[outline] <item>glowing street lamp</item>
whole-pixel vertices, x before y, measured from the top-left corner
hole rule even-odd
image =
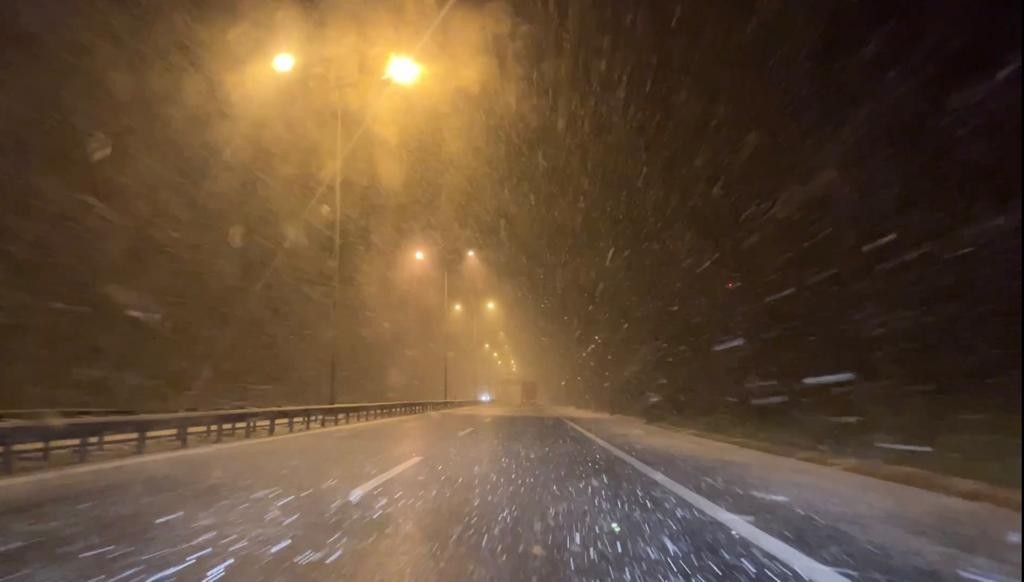
[[[466,255],[471,258],[475,257],[475,251],[472,249],[470,249],[466,251]]]
[[[416,83],[422,74],[424,68],[419,63],[409,56],[397,54],[391,54],[387,63],[385,71],[384,78],[402,86],[410,86]]]
[[[414,257],[417,261],[421,261],[425,260],[425,253],[421,250],[416,250],[414,254]]]
[[[453,305],[453,310],[457,312],[458,312],[462,311],[462,307],[461,303],[458,303],[458,302]]]
[[[496,305],[494,301],[488,301],[486,304],[486,308],[489,310],[493,311],[496,307]]]
[[[271,61],[271,65],[274,70],[279,73],[288,73],[292,71],[296,62],[295,56],[293,54],[286,52],[282,52],[275,55]]]

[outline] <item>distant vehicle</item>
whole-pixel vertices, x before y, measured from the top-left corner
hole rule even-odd
[[[532,405],[537,403],[537,386],[535,382],[531,381],[523,381],[521,389],[521,405]]]

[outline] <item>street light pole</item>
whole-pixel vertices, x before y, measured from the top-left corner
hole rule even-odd
[[[334,262],[333,283],[333,293],[331,313],[331,344],[329,394],[329,404],[336,405],[337,395],[336,384],[338,352],[337,332],[339,325],[337,316],[338,310],[338,300],[340,281],[340,226],[341,212],[340,208],[341,198],[341,154],[342,150],[341,139],[341,121],[342,113],[340,104],[336,111],[335,177],[334,184],[334,225],[333,258]]]
[[[442,325],[443,361],[443,400],[448,401],[448,322],[449,318],[448,293],[448,275],[447,266],[443,266],[444,276],[444,307]]]
[[[342,109],[340,93],[335,96],[338,102],[336,109],[335,169],[334,182],[334,232],[333,251],[334,267],[332,291],[330,340],[331,346],[328,398],[330,404],[337,404],[338,348],[338,300],[340,284],[340,242],[341,196],[342,126]],[[413,58],[405,55],[392,54],[386,66],[385,78],[397,85],[408,87],[417,83],[423,71],[423,67]],[[296,56],[288,52],[282,52],[275,55],[271,62],[271,67],[279,74],[290,74],[296,65]],[[336,92],[340,90],[332,65],[331,80]],[[359,138],[357,132],[354,139]],[[447,378],[445,390],[447,394]]]
[[[470,396],[474,399],[479,391],[479,354],[478,343],[477,326],[478,312],[479,308],[478,307],[473,310],[472,331],[472,348],[470,352],[473,357],[473,384],[472,388],[474,392]]]

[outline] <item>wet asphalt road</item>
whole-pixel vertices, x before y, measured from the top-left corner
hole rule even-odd
[[[570,424],[558,416],[513,414],[492,407],[416,416],[247,442],[240,446],[203,447],[173,456],[154,455],[78,474],[0,482],[0,580],[659,580],[863,580],[1012,579],[1020,577],[1020,514],[851,476],[818,476],[824,469],[697,440],[685,441],[613,419],[577,418]],[[617,454],[586,433],[617,449]],[[909,508],[899,496],[915,500]]]

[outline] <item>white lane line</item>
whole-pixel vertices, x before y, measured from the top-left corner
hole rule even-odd
[[[962,578],[976,582],[998,582],[998,578],[990,578],[971,572],[958,569],[956,571],[958,575]]]
[[[461,437],[471,432],[476,429],[473,427],[471,427],[458,432],[458,436]]]
[[[180,511],[173,514],[167,515],[154,520],[153,524],[158,524],[178,518],[184,515],[184,512]]]
[[[920,452],[934,452],[933,448],[929,446],[913,445],[893,443],[880,443],[875,443],[875,447],[897,450]]]
[[[106,552],[115,548],[116,546],[111,545],[106,547],[91,551],[79,554],[77,558],[82,558],[91,556],[99,554]]]
[[[563,418],[567,424],[627,463],[732,530],[811,580],[817,582],[842,582],[848,579],[782,541],[773,537],[693,491],[679,484],[662,473],[640,461],[574,423]]]
[[[159,451],[131,457],[50,470],[45,470],[24,475],[9,477],[0,477],[0,488],[23,483],[49,479],[142,463],[188,455],[208,453],[244,446],[277,442],[285,439],[327,434],[332,432],[369,427],[395,422],[408,421],[423,418],[434,418],[438,415],[447,414],[460,409],[450,409],[414,415],[364,421],[358,423],[287,434],[264,437],[257,437],[243,441],[204,445],[192,448],[173,451]]]
[[[353,489],[349,495],[349,499],[352,503],[356,503],[365,494],[410,467],[422,460],[422,457],[416,456],[380,475]]]

